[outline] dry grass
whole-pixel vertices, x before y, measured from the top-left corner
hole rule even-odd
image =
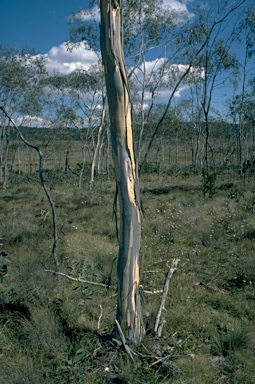
[[[21,176],[13,177],[6,191],[2,193],[0,202],[1,218],[1,250],[8,254],[8,271],[0,288],[0,362],[3,383],[133,383],[205,383],[255,383],[255,327],[254,320],[255,278],[254,243],[255,239],[254,196],[254,181],[250,178],[245,187],[237,176],[230,182],[234,185],[223,187],[230,181],[223,176],[217,178],[216,191],[212,199],[203,197],[200,175],[182,176],[142,175],[143,206],[145,213],[143,224],[142,259],[142,285],[145,290],[162,289],[166,273],[173,258],[180,258],[177,270],[172,277],[164,315],[166,321],[161,339],[155,340],[153,329],[161,295],[143,295],[144,320],[147,332],[133,364],[123,351],[102,338],[96,332],[107,335],[113,326],[116,302],[116,290],[83,284],[43,271],[52,268],[51,249],[52,242],[50,209],[36,179],[22,180]],[[117,245],[115,238],[115,224],[111,218],[114,193],[114,182],[97,178],[94,191],[80,190],[77,186],[77,173],[59,183],[60,173],[55,181],[48,174],[52,196],[56,204],[59,224],[59,258],[62,264],[62,271],[69,275],[100,283],[116,285],[116,267]],[[153,364],[156,356],[165,363]]]

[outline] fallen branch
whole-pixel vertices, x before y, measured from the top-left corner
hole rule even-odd
[[[146,360],[150,363],[150,367],[156,369],[157,371],[163,368],[164,374],[168,374],[170,377],[178,375],[179,373],[178,369],[175,366],[169,362],[167,360],[172,358],[174,349],[174,347],[171,348],[171,354],[167,354],[169,355],[163,357],[156,354],[151,351],[149,351],[143,344],[143,347],[147,354],[143,354],[139,352],[138,353],[139,357]],[[161,356],[161,350],[160,348],[159,353]]]
[[[83,279],[79,277],[77,278],[71,276],[64,273],[58,272],[57,272],[53,270],[44,269],[45,272],[50,272],[56,275],[62,276],[65,277],[70,280],[75,281],[82,283],[84,283],[92,285],[99,286],[109,289],[115,289],[115,287],[107,285],[107,284],[97,282],[86,280]]]
[[[100,310],[100,315],[99,315],[97,328],[99,331],[101,319],[103,314],[103,308],[101,304],[102,303],[99,304]]]
[[[172,354],[162,357],[159,358],[155,361],[151,363],[151,367],[152,367],[160,363],[161,363],[166,360],[171,358],[172,356]],[[157,356],[154,357],[157,358]]]
[[[163,290],[161,289],[159,290],[155,290],[151,291],[147,290],[143,290],[143,293],[148,294],[152,294],[150,295],[156,294],[163,293]]]
[[[179,261],[179,259],[173,259],[172,265],[171,266],[167,274],[164,286],[163,293],[160,306],[158,312],[155,324],[154,331],[157,336],[160,337],[162,333],[163,326],[165,322],[165,321],[162,315],[162,312],[165,308],[165,303],[169,288],[169,283],[172,276],[177,267],[177,265]]]
[[[70,280],[82,283],[98,286],[109,289],[116,289],[116,287],[111,285],[97,282],[86,280],[83,279],[79,277],[77,278],[71,276],[64,273],[53,271],[55,270],[44,269],[43,271],[52,273],[60,276],[65,277]],[[162,288],[161,290],[152,290],[154,291],[147,290],[143,290],[143,293],[152,295],[155,294],[163,293],[163,292]]]

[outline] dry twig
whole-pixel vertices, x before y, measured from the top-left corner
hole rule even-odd
[[[50,272],[56,275],[57,275],[65,277],[70,280],[93,285],[103,287],[109,289],[115,289],[115,287],[107,285],[107,284],[97,282],[81,279],[80,277],[76,278],[71,276],[64,273],[53,271],[55,270],[44,269],[45,272]]]
[[[101,304],[102,303],[99,304],[100,310],[100,315],[99,315],[97,328],[99,331],[101,319],[103,314],[103,308]]]
[[[176,268],[179,261],[179,259],[173,259],[172,265],[171,266],[167,274],[164,286],[163,293],[160,306],[158,312],[155,324],[154,331],[157,336],[160,337],[162,333],[163,326],[165,322],[165,321],[162,315],[162,312],[165,308],[165,303],[167,295],[169,288],[169,283],[172,276]]]
[[[156,294],[163,293],[163,290],[161,289],[159,290],[155,290],[151,291],[147,290],[143,290],[143,293],[148,294],[152,294],[150,295]]]
[[[77,278],[71,276],[67,274],[61,272],[57,272],[53,270],[45,269],[43,270],[46,272],[50,272],[56,275],[57,275],[65,277],[70,280],[75,281],[82,283],[98,286],[109,289],[116,289],[116,287],[111,285],[97,282],[86,280],[83,279],[79,277]],[[163,293],[163,292],[162,288],[161,290],[152,290],[154,291],[147,290],[143,290],[143,293],[152,295],[155,294]]]
[[[133,356],[134,355],[138,355],[127,345],[126,340],[120,325],[118,321],[115,318],[115,322],[117,326],[118,330],[123,346],[125,350],[128,354],[132,360],[133,361],[134,361]]]

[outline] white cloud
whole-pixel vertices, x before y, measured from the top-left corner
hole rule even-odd
[[[159,80],[160,87],[163,88],[166,83],[170,84],[172,79],[179,78],[182,73],[187,69],[187,65],[177,64],[171,64],[170,66],[164,58],[159,58],[161,59],[157,59],[150,61],[145,61],[145,73],[146,73],[145,77],[146,87],[154,86]],[[144,77],[143,68],[143,63],[140,67],[135,70],[136,79],[138,79],[141,85],[144,82],[143,77]]]
[[[177,0],[163,0],[163,6],[168,8],[172,8],[174,11],[178,12],[182,12],[189,13],[189,12],[187,8],[186,4]]]
[[[50,122],[44,119],[37,116],[34,116],[26,115],[24,116],[19,116],[16,120],[16,124],[19,125],[30,127],[40,128],[43,127],[50,127]]]
[[[187,12],[187,6],[185,4],[178,2],[180,1],[174,0],[163,0],[163,6],[168,8],[172,8],[174,10],[178,12]]]
[[[169,8],[178,14],[180,14],[184,15],[189,18],[190,18],[195,15],[189,12],[186,4],[193,0],[184,0],[180,1],[176,0],[163,0],[163,8],[169,9]],[[93,20],[97,22],[100,22],[100,11],[99,7],[96,5],[91,8],[92,9],[87,9],[78,11],[75,15],[75,18],[81,21],[91,21]],[[176,14],[177,20],[175,20],[181,22],[182,18],[180,16],[179,20],[177,15]]]
[[[185,20],[190,19],[194,16],[194,13],[191,13],[188,9],[186,4],[190,1],[183,1],[181,2],[177,0],[163,0],[163,7],[167,9],[168,11],[169,9],[171,10],[176,14],[175,17],[175,22],[180,23],[186,22],[185,21]]]
[[[91,65],[98,63],[98,58],[95,52],[88,48],[83,45],[73,46],[71,51],[67,49],[66,45],[63,43],[58,46],[53,46],[50,50],[45,56],[46,62],[46,67],[50,72],[54,71],[58,71],[64,74],[68,74],[76,69],[83,69],[87,70]]]
[[[94,20],[98,22],[100,21],[100,11],[99,7],[95,5],[96,6],[93,6],[91,10],[82,10],[76,13],[75,16],[78,19],[82,21],[89,21]]]
[[[156,100],[156,103],[166,103],[171,95],[172,91],[172,89],[170,88],[165,88],[163,87],[158,89]],[[185,85],[181,85],[176,91],[174,95],[175,98],[180,98],[181,96],[181,92],[189,88]],[[151,94],[150,92],[145,92],[144,96],[145,104],[146,105],[148,106],[150,104],[152,95]],[[141,92],[138,93],[141,94]]]
[[[145,91],[144,95],[145,105],[149,105],[151,100],[152,96],[150,89],[159,81],[155,99],[157,103],[160,102],[164,103],[167,102],[178,80],[185,72],[189,66],[181,64],[176,64],[166,65],[164,70],[162,70],[164,63],[165,59],[163,58],[145,62]],[[139,96],[142,92],[142,85],[144,82],[143,76],[144,76],[143,70],[143,66],[135,70],[135,75],[133,75],[133,79],[138,88]],[[204,77],[204,70],[201,68],[192,67],[186,79],[185,80],[192,78],[197,80]],[[181,98],[181,93],[189,88],[189,85],[183,81],[181,85],[177,89],[174,94],[174,98]]]
[[[165,59],[163,58],[153,60],[145,62],[145,66],[146,80],[147,84],[152,83],[153,81],[152,77],[151,77],[153,73],[156,74],[158,74],[160,69],[164,63]],[[143,80],[144,74],[144,67],[143,69],[144,64],[142,62],[142,65],[138,68],[135,70],[135,74],[136,80],[137,78],[140,83],[143,83],[144,79]]]

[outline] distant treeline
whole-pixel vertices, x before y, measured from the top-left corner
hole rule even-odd
[[[85,135],[87,129],[85,128],[80,129],[68,128],[42,128],[20,127],[21,132],[25,136],[27,140],[33,143],[40,142],[44,142],[51,139],[67,140],[76,141],[80,141],[80,135]],[[10,130],[9,138],[13,140],[17,138],[17,132],[13,129]]]
[[[39,128],[22,126],[20,127],[21,131],[26,138],[32,142],[39,142],[51,139],[67,140],[74,141],[80,141],[81,137],[85,137],[87,132],[87,128],[61,128],[57,127],[51,128],[45,128],[43,127]],[[169,124],[165,123],[163,128],[157,136],[160,137],[171,137],[176,130],[178,130],[180,137],[186,139],[190,136],[194,135],[194,122],[182,122],[178,121]],[[231,133],[232,135],[238,132],[238,126],[235,124],[221,121],[219,122],[215,121],[210,123],[210,138],[227,139]],[[144,135],[144,139],[149,139],[154,129],[154,123],[145,124]],[[17,134],[15,130],[11,128],[9,134],[9,138],[13,139],[17,138]],[[134,125],[134,137],[139,131],[139,125]],[[202,133],[204,124],[200,122],[199,123]],[[93,129],[95,136],[97,133],[97,128]],[[249,124],[244,124],[248,130],[249,128]]]

